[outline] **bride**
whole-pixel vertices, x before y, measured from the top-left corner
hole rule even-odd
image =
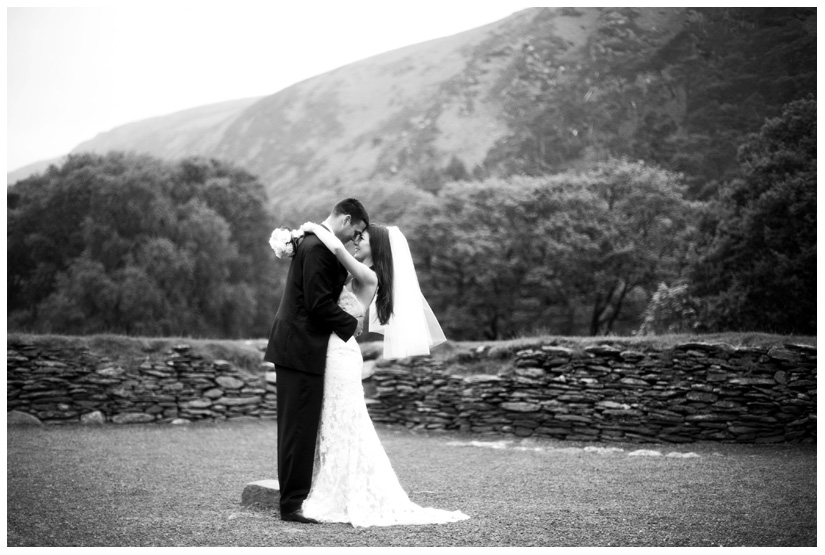
[[[330,338],[327,353],[321,419],[311,489],[303,505],[304,516],[317,521],[349,523],[357,527],[443,523],[470,518],[461,512],[422,507],[412,502],[400,484],[378,437],[367,411],[361,379],[363,361],[360,348],[353,337],[344,343],[334,332]],[[408,245],[398,228],[371,224],[356,244],[353,256],[336,236],[320,225],[307,223],[302,226],[303,231],[315,234],[336,256],[351,275],[341,294],[337,304],[356,318],[361,318],[370,306],[370,330],[384,334],[384,358],[398,358],[429,353],[429,347],[446,340],[420,291]]]

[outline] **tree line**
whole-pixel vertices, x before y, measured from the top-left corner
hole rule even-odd
[[[517,175],[474,180],[463,175],[431,191],[400,182],[378,182],[335,186],[312,196],[297,191],[292,199],[271,205],[258,178],[231,164],[196,157],[171,163],[136,154],[72,155],[63,163],[8,189],[8,323],[11,330],[76,334],[109,332],[139,335],[223,337],[265,337],[274,314],[289,263],[275,258],[266,242],[273,227],[322,220],[332,205],[346,195],[362,199],[374,220],[400,226],[409,240],[424,293],[451,339],[495,339],[543,333],[570,335],[730,331],[816,334],[816,100],[810,98],[793,102],[740,145],[736,170],[708,200],[690,195],[691,181],[682,173],[628,158],[608,158],[584,168],[542,175]]]
[[[266,241],[272,223],[266,208],[267,197],[258,179],[244,171],[213,160],[189,159],[174,164],[143,155],[112,153],[105,155],[83,154],[70,156],[65,163],[16,184],[8,192],[7,262],[8,270],[9,328],[42,332],[85,334],[106,332],[139,335],[240,337],[266,329],[281,286]]]

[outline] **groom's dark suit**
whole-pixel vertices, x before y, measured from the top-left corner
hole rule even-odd
[[[330,334],[334,332],[346,341],[356,332],[357,320],[339,307],[337,301],[347,276],[346,270],[329,250],[315,235],[307,234],[297,249],[291,263],[284,292],[271,331],[264,360],[274,363],[276,374],[278,442],[278,472],[281,514],[285,515],[299,510],[310,489],[323,394],[323,378],[326,362],[326,352]]]

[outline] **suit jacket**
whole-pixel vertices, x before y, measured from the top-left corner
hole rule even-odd
[[[347,270],[315,235],[307,234],[296,250],[290,266],[284,292],[272,326],[264,360],[279,366],[323,376],[326,360],[326,352],[330,334],[334,332],[346,341],[353,335],[357,327],[357,319],[338,307],[337,302],[347,276]]]

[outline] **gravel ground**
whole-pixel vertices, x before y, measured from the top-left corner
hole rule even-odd
[[[358,529],[342,524],[310,525],[280,522],[275,511],[240,506],[241,493],[246,483],[275,477],[275,421],[179,425],[7,427],[7,546],[487,546],[816,546],[816,445],[742,445],[707,443],[681,445],[595,444],[448,433],[427,433],[378,426],[379,435],[402,483],[412,499],[422,505],[466,512],[472,519],[452,524]]]

